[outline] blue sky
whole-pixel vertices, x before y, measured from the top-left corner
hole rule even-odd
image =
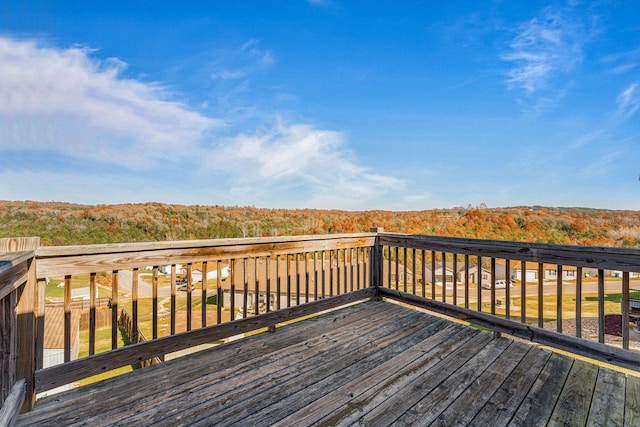
[[[128,2],[3,0],[0,11],[0,200],[62,201],[93,204],[158,201],[166,203],[297,208],[412,210],[483,204],[492,207],[526,205],[571,206],[640,210],[640,3],[636,1],[388,1],[366,2],[344,0]]]

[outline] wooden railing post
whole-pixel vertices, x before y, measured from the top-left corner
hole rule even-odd
[[[16,350],[17,357],[16,362],[16,379],[25,379],[25,397],[22,411],[31,410],[35,401],[35,384],[36,354],[36,342],[37,338],[36,331],[37,286],[35,256],[28,263],[27,281],[22,290],[17,293],[16,316],[16,333],[17,337]],[[29,237],[27,238],[6,238],[0,239],[0,252],[36,251],[40,244],[40,237]]]
[[[372,267],[371,276],[371,285],[375,288],[376,292],[376,299],[380,299],[379,289],[381,285],[382,271],[382,248],[379,242],[379,236],[376,236],[373,251],[371,251],[372,259],[370,263]],[[370,229],[370,232],[376,233],[380,233],[385,232],[383,228],[375,227]]]

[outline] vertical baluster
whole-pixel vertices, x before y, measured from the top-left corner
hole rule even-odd
[[[72,293],[71,288],[71,275],[66,275],[64,279],[64,344],[63,355],[65,363],[71,361],[71,297]]]
[[[236,274],[237,274],[236,270],[237,268],[235,259],[230,259],[229,263],[231,271],[230,272],[230,319],[231,321],[235,320],[236,315],[235,310],[235,292]]]
[[[629,301],[630,297],[629,292],[629,272],[625,271],[622,278],[622,302],[621,300],[622,308],[622,325],[623,349],[628,350],[629,348]]]
[[[265,258],[265,269],[266,291],[265,299],[266,307],[266,311],[267,313],[271,311],[271,279],[270,268],[271,258],[268,254]]]
[[[203,261],[202,266],[202,270],[201,293],[201,327],[207,327],[207,285],[208,269],[208,265],[207,261]]]
[[[309,303],[309,296],[310,292],[309,285],[310,278],[309,269],[309,256],[308,252],[304,252],[303,255],[303,259],[305,283],[305,303]]]
[[[399,290],[400,275],[399,266],[399,247],[396,246],[395,249],[395,290]]]
[[[139,280],[139,271],[138,267],[133,269],[132,284],[132,329],[132,335],[130,338],[131,343],[138,343],[138,304]]]
[[[604,287],[605,283],[604,278],[604,270],[599,268],[598,273],[598,340],[601,344],[605,342],[605,326],[604,317],[605,313],[604,300]]]
[[[371,287],[374,283],[369,283],[370,277],[373,277],[373,269],[375,265],[378,265],[378,263],[369,263],[370,256],[371,252],[371,248],[363,248],[363,288]],[[381,269],[378,268],[377,276],[380,281],[381,279],[381,272],[380,274]],[[371,272],[369,269],[369,264],[371,267]]]
[[[329,296],[333,296],[333,250],[329,250]]]
[[[412,261],[411,265],[412,277],[411,284],[412,292],[410,292],[414,295],[416,295],[416,285],[417,281],[416,274],[417,276],[416,259],[416,249],[412,247],[411,257]]]
[[[477,284],[477,309],[480,313],[482,310],[482,269],[483,271],[482,262],[482,258],[481,256],[477,256],[477,279],[478,277]]]
[[[457,254],[453,253],[453,263],[452,267],[453,273],[453,305],[457,305],[457,272],[458,268],[457,263]]]
[[[408,279],[408,265],[409,265],[407,256],[408,252],[407,251],[407,247],[404,247],[403,250],[403,280],[403,292],[407,293]]]
[[[441,253],[442,259],[442,265],[441,263],[442,269],[442,302],[446,302],[446,293],[447,295],[446,288],[446,277],[447,279],[446,270],[446,254],[447,253],[443,252]]]
[[[387,278],[388,282],[387,285],[390,290],[392,287],[392,250],[391,246],[388,246],[388,258],[387,263],[388,267]]]
[[[314,291],[313,289],[314,300],[318,300],[318,292],[319,288],[318,285],[318,257],[317,259],[318,252],[314,251],[312,256],[313,270],[313,275]]]
[[[495,316],[496,310],[495,304],[496,302],[496,259],[493,257],[491,257],[490,262],[491,285],[490,293],[491,297],[491,314]]]
[[[260,314],[260,291],[259,289],[260,285],[259,274],[259,270],[258,265],[260,261],[260,257],[254,257],[254,285],[255,293],[254,302],[255,308],[254,315]]]
[[[152,338],[154,339],[158,338],[158,266],[154,266],[152,272]]]
[[[576,281],[576,337],[581,338],[582,336],[582,275],[582,267],[577,267],[576,276],[577,274]]]
[[[348,278],[349,266],[348,262],[349,262],[347,255],[347,249],[343,249],[343,273],[344,278],[343,293],[347,293],[348,291]]]
[[[248,274],[247,270],[248,258],[244,257],[242,262],[243,268],[243,298],[242,315],[243,319],[247,317],[248,293]]]
[[[242,258],[242,284],[243,282],[242,289],[242,318],[245,319],[247,318],[247,306],[249,298],[249,279],[247,275],[248,273],[247,268],[248,258]]]
[[[511,283],[512,285],[510,270],[510,260],[505,258],[505,315],[507,319],[511,319],[510,318],[511,294],[510,293]]]
[[[435,286],[436,278],[436,260],[435,251],[431,251],[431,260],[432,272],[431,277],[431,299],[436,299],[436,290]]]
[[[464,258],[464,268],[465,274],[464,295],[464,307],[468,309],[469,307],[469,255],[465,253]]]
[[[360,261],[360,257],[361,253],[364,249],[365,248],[356,248],[356,278],[357,288],[355,289],[361,289],[361,269],[362,265]]]
[[[296,305],[300,305],[300,299],[301,301],[300,294],[301,293],[300,286],[300,255],[302,254],[295,254],[296,260]]]
[[[527,262],[523,259],[520,263],[520,323],[527,323]]]
[[[170,281],[171,279],[170,290],[170,335],[174,335],[176,332],[176,281],[177,273],[175,264],[171,264],[171,273]]]
[[[276,309],[279,310],[281,309],[281,288],[280,267],[280,256],[276,254],[275,274],[276,272]]]
[[[542,263],[538,263],[538,327],[542,328],[544,321],[544,285],[543,281],[544,277],[544,267]],[[526,284],[527,283],[523,282],[521,296],[522,303],[521,314],[522,317],[521,322],[524,323],[526,322],[525,312],[526,306],[526,297],[524,293],[526,290]],[[523,260],[523,270],[526,275],[526,264]]]
[[[193,283],[192,270],[192,263],[187,263],[187,288],[186,301],[187,299],[186,306],[186,330],[190,331],[192,327],[192,287]],[[157,305],[154,311],[155,313],[157,310]],[[155,297],[154,300],[158,300]]]
[[[92,272],[90,275],[90,301],[89,324],[89,355],[95,354],[96,316],[96,304],[97,292],[96,273]]]
[[[119,274],[117,270],[113,270],[112,273],[112,295],[111,299],[112,319],[112,349],[117,349],[118,325],[118,280]]]
[[[354,290],[354,267],[353,252],[353,248],[349,248],[349,268],[350,274],[349,272],[350,278],[349,277],[350,286],[349,288],[352,293]]]
[[[426,250],[422,249],[424,250],[421,250],[421,270],[422,285],[421,289],[423,298],[426,298],[426,284],[427,280],[426,275]]]
[[[222,323],[222,309],[224,302],[224,292],[222,286],[222,280],[223,280],[222,276],[221,261],[217,259],[216,263],[217,277],[216,281],[217,285],[216,313],[217,317],[216,320],[218,324]]]
[[[341,251],[338,249],[336,249],[336,295],[340,295],[342,292],[341,293],[342,277],[342,272],[343,268],[341,268],[340,257]],[[344,264],[344,260],[343,258],[343,262]]]
[[[323,249],[321,252],[321,290],[322,298],[326,298],[326,290],[325,285],[326,273],[325,252]]]
[[[286,291],[287,293],[286,298],[287,304],[287,308],[291,307],[291,280],[290,261],[290,254],[286,254],[286,263],[287,287]]]
[[[557,326],[556,331],[562,333],[562,325],[562,308],[563,298],[562,294],[563,290],[562,276],[563,270],[563,265],[557,265],[556,290],[556,320]]]

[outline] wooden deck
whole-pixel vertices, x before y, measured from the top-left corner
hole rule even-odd
[[[280,328],[274,333],[264,333],[38,401],[33,411],[19,416],[18,425],[244,425],[455,425],[640,425],[640,378],[631,376],[543,349],[386,302],[365,302]]]

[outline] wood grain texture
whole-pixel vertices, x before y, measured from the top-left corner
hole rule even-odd
[[[57,425],[200,426],[250,425],[254,426],[291,425],[428,425],[543,425],[569,419],[558,416],[574,410],[573,425],[604,425],[608,422],[636,426],[638,379],[506,338],[498,338],[489,333],[386,301],[370,301],[343,308],[278,328],[276,333],[259,334],[73,390],[39,401],[34,411],[18,416],[19,426]],[[579,399],[576,405],[566,405],[562,399]],[[598,385],[594,385],[592,371],[598,371]],[[587,384],[579,384],[584,373],[588,377]],[[590,404],[585,403],[589,398],[589,386],[593,389]]]
[[[348,235],[307,236],[279,238],[232,239],[147,243],[49,247],[42,247],[37,251],[38,265],[38,277],[59,276],[69,274],[85,273],[139,267],[166,265],[178,263],[183,264],[232,258],[272,256],[276,255],[339,249],[355,247],[371,247],[374,243],[375,237],[368,233]]]
[[[439,251],[450,253],[477,255],[484,257],[490,257],[556,264],[627,271],[640,271],[640,250],[636,249],[568,245],[558,245],[524,242],[513,242],[493,240],[458,238],[435,236],[411,235],[384,233],[379,235],[380,245],[385,245]]]
[[[640,353],[628,351],[615,347],[582,339],[496,316],[455,306],[386,288],[380,288],[378,291],[381,296],[438,312],[453,317],[489,328],[495,331],[504,333],[531,341],[547,345],[576,354],[593,358],[633,370],[640,371]]]
[[[574,361],[574,362],[550,419],[548,426],[555,426],[586,425],[592,398],[598,373],[598,366],[579,360]]]
[[[372,297],[375,293],[371,287],[362,290],[332,298],[328,298],[302,305],[280,310],[257,316],[208,327],[161,338],[116,349],[106,353],[98,354],[64,364],[52,367],[36,372],[36,386],[38,391],[44,391],[103,372],[123,366],[140,362],[174,352],[265,327],[365,299]]]

